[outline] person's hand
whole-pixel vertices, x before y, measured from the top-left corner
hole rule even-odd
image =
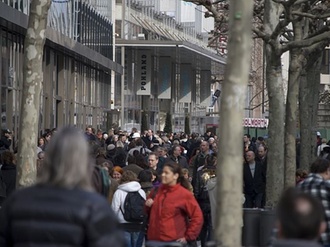
[[[152,200],[154,199],[148,199],[147,201],[146,199],[145,205],[149,207],[151,207],[154,201]]]
[[[184,238],[180,238],[177,240],[175,241],[182,243],[182,244],[186,244],[187,242],[187,240],[183,237]]]

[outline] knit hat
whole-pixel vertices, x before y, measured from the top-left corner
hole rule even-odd
[[[107,150],[110,151],[114,149],[115,149],[115,145],[114,144],[110,144],[107,146]]]

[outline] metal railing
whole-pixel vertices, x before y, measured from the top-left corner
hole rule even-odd
[[[52,4],[49,11],[48,18],[48,24],[51,28],[72,39],[98,52],[104,56],[111,59],[113,58],[113,25],[109,19],[102,15],[86,1],[80,0],[52,0]],[[0,1],[17,10],[29,16],[30,0],[0,0]]]

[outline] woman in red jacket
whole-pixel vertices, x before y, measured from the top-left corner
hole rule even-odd
[[[147,210],[149,214],[149,225],[147,235],[148,240],[153,241],[158,241],[167,242],[176,241],[185,244],[188,242],[195,241],[198,237],[203,224],[203,216],[200,208],[192,193],[188,190],[189,186],[188,182],[184,177],[179,164],[165,164],[162,173],[162,184],[159,188],[153,200],[150,195],[146,202]]]

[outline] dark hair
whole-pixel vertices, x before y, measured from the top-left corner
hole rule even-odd
[[[261,142],[262,141],[264,141],[264,138],[260,136],[256,139]]]
[[[184,177],[181,166],[177,163],[167,163],[163,166],[166,167],[168,167],[174,174],[178,174],[179,176],[177,182],[178,183],[179,183],[185,188],[189,190],[190,189],[190,185],[188,180]]]
[[[310,172],[313,173],[318,173],[318,174],[326,172],[330,167],[330,161],[326,159],[321,158],[317,158],[312,164],[310,168]]]
[[[14,153],[8,150],[5,150],[1,155],[1,157],[3,164],[11,164],[15,161],[15,157]]]
[[[207,166],[216,166],[217,156],[217,154],[215,153],[210,154],[206,155],[205,164]]]
[[[158,154],[154,153],[156,152],[152,152],[148,154],[148,157],[152,155],[155,156],[156,160],[160,159],[159,158]]]
[[[178,146],[181,150],[181,146],[176,144],[174,145],[173,146],[171,150],[172,155],[174,151]]]
[[[134,141],[137,147],[138,146],[143,146],[144,143],[143,142],[141,138],[136,138]]]
[[[136,162],[136,166],[137,165],[143,169],[148,169],[148,165],[146,159],[143,155],[139,154],[135,157]]]
[[[127,160],[127,164],[136,164],[136,160],[135,156],[128,155]]]
[[[281,226],[283,238],[288,239],[296,239],[313,240],[318,238],[321,224],[324,220],[324,209],[320,201],[316,198],[309,194],[302,193],[294,188],[291,188],[283,193],[278,204],[277,209],[277,217]],[[303,203],[308,204],[308,207],[299,206]]]
[[[152,180],[152,175],[153,175],[151,171],[149,170],[143,170],[139,172],[138,178],[140,183],[147,182],[151,182]]]
[[[299,176],[303,179],[307,178],[308,174],[308,172],[306,170],[302,169],[297,169],[296,172],[296,176]]]
[[[137,175],[133,172],[129,170],[125,170],[122,174],[120,181],[120,184],[126,183],[134,181],[137,181]]]
[[[251,138],[250,134],[245,134],[243,135],[250,139]]]

